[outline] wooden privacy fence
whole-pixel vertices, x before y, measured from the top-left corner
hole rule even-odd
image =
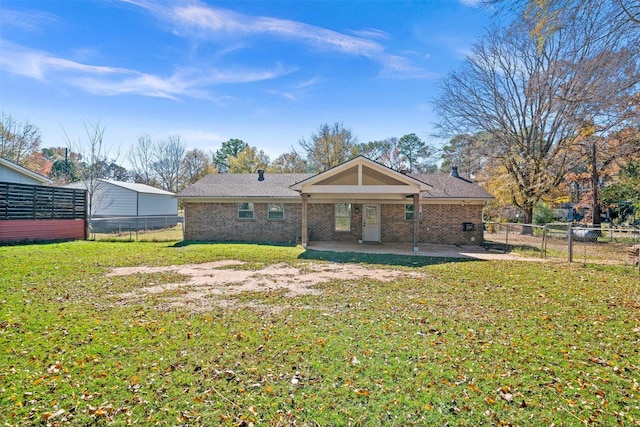
[[[0,182],[0,242],[39,241],[66,239],[81,239],[86,238],[87,194],[86,190],[14,183]]]

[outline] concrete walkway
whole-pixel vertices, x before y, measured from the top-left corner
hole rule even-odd
[[[419,244],[419,252],[413,252],[413,245],[400,243],[363,243],[359,244],[339,242],[325,242],[313,241],[308,244],[307,250],[342,252],[405,255],[454,258],[469,258],[483,260],[514,260],[541,261],[541,259],[525,257],[509,253],[505,254],[501,252],[490,251],[480,246],[463,246],[451,245]]]

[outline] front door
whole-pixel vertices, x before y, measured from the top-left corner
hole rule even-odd
[[[364,205],[363,210],[364,208],[363,217],[362,240],[368,242],[380,242],[380,205]]]

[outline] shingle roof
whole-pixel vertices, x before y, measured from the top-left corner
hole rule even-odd
[[[177,197],[212,197],[216,198],[251,197],[284,198],[299,197],[299,193],[290,189],[291,185],[315,175],[308,173],[285,173],[281,174],[277,173],[271,174],[265,173],[263,181],[258,181],[258,174],[210,174],[178,193]]]
[[[178,193],[177,197],[230,198],[252,197],[273,198],[299,198],[299,193],[290,189],[292,185],[316,175],[311,173],[298,173],[294,174],[280,173],[266,174],[264,181],[258,181],[258,174],[210,174]],[[410,174],[411,177],[428,184],[434,188],[423,192],[421,196],[425,199],[433,198],[438,199],[489,199],[494,198],[476,183],[463,177],[453,177],[448,174]]]
[[[491,199],[494,197],[481,187],[475,182],[462,176],[454,177],[449,174],[439,173],[431,173],[429,174],[410,174],[411,176],[432,186],[433,188],[422,193],[422,198],[451,198],[460,199],[464,198],[473,199]]]

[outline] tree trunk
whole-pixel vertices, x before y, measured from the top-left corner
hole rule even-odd
[[[594,227],[599,228],[601,224],[601,213],[599,199],[599,179],[598,175],[596,149],[596,144],[594,140],[591,148],[592,148],[590,155],[591,171],[592,201],[592,222]]]
[[[524,217],[523,221],[523,225],[521,233],[523,235],[532,235],[533,233],[533,228],[531,225],[533,221],[533,207],[525,207],[523,210]]]

